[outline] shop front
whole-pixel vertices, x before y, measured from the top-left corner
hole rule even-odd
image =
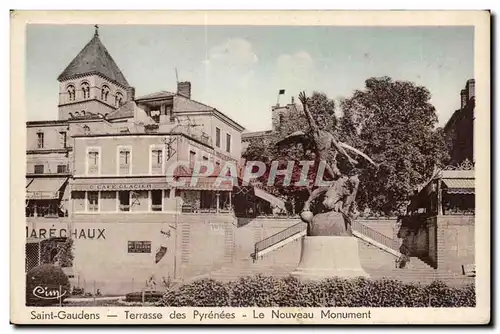
[[[416,256],[425,261],[435,268],[446,269],[459,272],[460,266],[474,263],[475,245],[475,173],[473,167],[463,168],[464,163],[462,166],[441,170],[417,193],[413,197],[408,209],[407,216],[403,217],[399,235],[411,256]]]
[[[68,179],[67,177],[40,177],[27,179],[26,188],[26,203],[25,205],[26,217],[42,217],[51,218],[64,217],[68,216],[68,204],[69,200]]]
[[[229,213],[233,212],[232,207],[232,181],[225,180],[221,182],[217,182],[217,177],[203,177],[193,180],[189,177],[181,177],[177,179],[176,194],[181,200],[181,212],[186,213]]]
[[[176,204],[171,191],[171,187],[167,182],[165,177],[141,177],[139,178],[95,178],[75,179],[71,184],[71,196],[73,204],[73,211],[75,214],[82,213],[133,213],[164,212],[175,211]]]

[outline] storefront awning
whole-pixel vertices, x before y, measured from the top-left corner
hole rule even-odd
[[[27,190],[26,199],[30,200],[53,199],[58,199],[60,196],[60,190],[68,178],[36,178],[28,185]]]
[[[33,178],[28,178],[30,179],[26,179],[26,188],[30,185],[33,180]]]
[[[284,201],[269,193],[263,190],[258,188],[254,188],[255,197],[256,196],[270,203],[279,207],[280,208],[285,209],[285,203]]]
[[[71,184],[71,191],[105,191],[150,190],[155,190],[170,189],[172,185],[169,185],[165,176],[159,176],[157,177],[124,178],[109,178],[105,179],[101,178],[95,178],[75,179]]]
[[[458,178],[454,179],[444,179],[442,180],[446,188],[446,192],[452,194],[474,194],[475,192],[475,180],[470,178],[466,179],[461,179]]]
[[[223,191],[233,191],[233,183],[231,179],[222,180],[218,183],[216,183],[217,177],[202,177],[198,178],[184,177],[180,177],[175,181],[183,184],[178,185],[174,185],[176,189],[187,190],[201,190],[218,191],[216,190]],[[194,183],[193,185],[192,180]]]

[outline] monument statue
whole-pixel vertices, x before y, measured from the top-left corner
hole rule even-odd
[[[375,162],[362,152],[348,145],[337,140],[334,135],[319,128],[314,119],[308,106],[306,93],[302,91],[299,95],[309,127],[306,131],[297,131],[289,135],[277,143],[279,147],[292,144],[301,143],[307,147],[311,147],[315,155],[316,162],[325,163],[325,169],[333,180],[333,184],[326,186],[320,186],[311,191],[301,213],[302,220],[308,224],[308,236],[321,235],[351,235],[349,221],[354,218],[355,200],[359,184],[359,178],[356,174],[349,176],[341,174],[337,164],[337,154],[343,156],[354,167],[358,162],[347,153],[346,149],[364,158],[375,166]],[[325,212],[314,215],[310,210],[311,203],[322,194],[326,194],[322,203]]]
[[[369,157],[362,152],[336,139],[333,134],[320,129],[314,120],[308,106],[306,94],[301,91],[299,98],[303,105],[309,129],[295,132],[278,142],[277,146],[281,146],[299,142],[313,150],[316,162],[324,164],[325,169],[334,181],[328,185],[318,187],[311,192],[301,213],[301,219],[308,224],[307,236],[302,239],[301,257],[298,266],[292,275],[301,279],[319,280],[330,277],[367,277],[368,275],[361,266],[358,249],[358,239],[352,235],[351,224],[354,214],[355,199],[359,184],[359,179],[357,175],[346,175],[340,172],[337,163],[337,155],[340,154],[346,158],[350,165],[355,166],[358,162],[349,155],[346,150],[353,152],[377,166]],[[310,207],[312,202],[324,193],[323,208],[322,212],[312,214]]]

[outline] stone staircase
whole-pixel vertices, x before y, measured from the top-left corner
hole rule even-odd
[[[446,271],[436,270],[423,261],[415,257],[411,257],[409,263],[403,268],[398,268],[397,260],[401,253],[397,249],[398,242],[364,225],[358,223],[353,225],[354,235],[358,237],[360,262],[362,266],[372,279],[380,279],[384,278],[398,280],[408,283],[417,283],[428,284],[436,280],[442,280],[451,285],[461,285],[474,282],[474,278]],[[252,257],[253,261],[249,259],[239,260],[232,264],[202,276],[226,282],[236,280],[240,277],[251,276],[259,274],[277,277],[285,277],[295,270],[300,259],[300,240],[305,234],[305,224],[299,223],[257,243]]]
[[[376,268],[364,265],[362,260],[362,265],[367,273],[370,275],[370,279],[376,280],[381,279],[389,279],[398,280],[407,283],[414,283],[429,284],[436,280],[441,280],[452,286],[456,286],[473,283],[474,278],[454,273],[435,270],[430,268],[390,268],[383,266]],[[197,277],[196,279],[209,278],[224,282],[235,281],[241,277],[258,275],[271,276],[281,278],[288,276],[296,269],[298,263],[276,264],[271,264],[255,263],[250,260],[243,260],[233,265],[216,270],[202,276]]]

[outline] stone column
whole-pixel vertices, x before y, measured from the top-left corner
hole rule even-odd
[[[217,190],[216,195],[216,213],[219,213],[220,211],[220,194]]]
[[[437,182],[437,215],[443,215],[443,209],[442,196],[441,179],[438,179]]]

